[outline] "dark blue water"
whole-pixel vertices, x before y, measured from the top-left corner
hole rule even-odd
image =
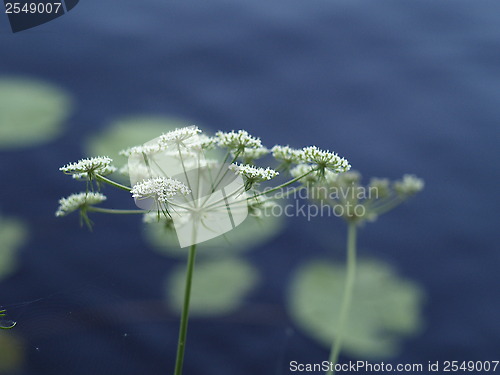
[[[420,336],[407,340],[395,363],[424,363],[435,360],[499,360],[500,340],[500,249],[498,245],[498,151],[500,108],[500,1],[212,1],[82,1],[72,12],[49,24],[13,36],[2,18],[0,38],[0,74],[28,75],[50,81],[72,92],[78,105],[64,135],[48,144],[0,153],[2,213],[26,219],[32,232],[22,252],[19,272],[0,284],[0,303],[6,305],[36,300],[14,311],[28,352],[23,375],[107,375],[166,374],[173,369],[178,319],[162,305],[164,277],[174,262],[144,248],[138,219],[97,217],[93,234],[79,228],[76,217],[57,219],[52,216],[59,198],[76,190],[74,183],[58,173],[58,166],[83,156],[83,141],[117,117],[136,113],[174,115],[214,129],[245,129],[261,137],[266,144],[316,145],[337,151],[366,176],[397,177],[411,172],[425,179],[426,189],[416,199],[361,230],[360,252],[387,260],[404,275],[422,284],[428,294],[425,310],[426,327]],[[243,309],[230,317],[191,321],[185,374],[288,374],[288,361],[320,362],[328,352],[294,328],[284,308],[285,289],[295,267],[310,258],[330,253],[324,243],[342,243],[343,228],[339,221],[292,219],[283,235],[248,255],[265,277],[262,284]],[[130,204],[125,198],[115,197],[114,202]]]

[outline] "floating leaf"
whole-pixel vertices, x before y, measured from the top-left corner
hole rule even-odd
[[[0,374],[9,374],[20,373],[21,367],[24,362],[24,346],[22,341],[16,334],[11,331],[0,330]]]
[[[374,358],[389,357],[397,353],[401,338],[416,334],[422,325],[421,308],[424,295],[420,287],[413,282],[399,277],[389,265],[379,261],[369,260],[362,260],[358,264],[353,297],[348,321],[344,329],[343,349],[346,354],[363,358]],[[289,311],[296,324],[312,337],[329,348],[338,329],[337,325],[341,304],[346,274],[345,267],[317,261],[301,266],[292,282],[289,298]]]
[[[198,244],[198,253],[200,257],[207,256],[231,255],[239,251],[243,251],[253,247],[256,247],[268,241],[279,233],[283,227],[283,217],[269,217],[256,218],[250,215],[243,223],[225,234],[202,243]],[[145,228],[144,233],[146,240],[150,242],[156,250],[165,255],[179,257],[184,257],[187,250],[184,248],[180,248],[177,236],[174,232],[165,230],[165,225],[161,222],[157,223],[145,224]]]
[[[2,149],[26,146],[43,142],[53,139],[61,132],[63,123],[67,118],[71,110],[71,100],[68,94],[59,88],[45,82],[26,78],[0,77],[0,148]]]
[[[210,316],[230,313],[240,306],[245,297],[257,284],[259,277],[257,270],[248,262],[241,259],[232,258],[228,259],[222,259],[199,262],[195,265],[195,270],[193,279],[190,310],[190,314],[198,316]],[[167,290],[168,304],[175,310],[181,312],[184,297],[185,279],[185,266],[180,266],[174,270],[167,281]]]
[[[0,280],[15,271],[17,260],[17,251],[24,241],[27,234],[27,230],[24,224],[17,220],[4,218],[0,217]]]

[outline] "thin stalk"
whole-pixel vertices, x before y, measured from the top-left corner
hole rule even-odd
[[[101,181],[113,186],[130,192],[131,190],[131,188],[127,186],[120,184],[105,177],[101,175],[97,174],[96,173],[96,178]]]
[[[150,211],[144,210],[133,210],[113,209],[103,208],[90,206],[88,208],[87,206],[87,211],[98,212],[98,213],[119,214],[143,214],[148,212]]]
[[[177,348],[177,354],[174,375],[182,375],[182,372],[184,357],[186,342],[188,324],[189,314],[190,297],[191,293],[192,282],[196,253],[196,243],[190,246],[188,258],[185,285],[185,289],[184,300],[180,324],[178,345]]]
[[[342,344],[344,329],[347,322],[347,317],[350,309],[356,272],[356,223],[353,221],[348,221],[347,254],[347,272],[342,301],[340,314],[337,325],[338,329],[337,329],[334,341],[332,345],[329,361],[330,361],[330,369],[326,373],[326,375],[335,375],[335,365],[337,364]]]

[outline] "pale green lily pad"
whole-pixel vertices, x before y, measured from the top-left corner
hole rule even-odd
[[[263,244],[269,241],[281,232],[284,225],[284,221],[282,217],[272,217],[270,216],[259,218],[248,216],[244,222],[232,230],[220,236],[198,244],[198,253],[199,257],[212,256],[231,255]],[[187,250],[186,248],[180,248],[176,233],[171,230],[166,230],[164,224],[160,223],[145,224],[144,233],[145,238],[153,247],[157,251],[165,255],[175,257],[184,257]]]
[[[90,157],[101,155],[111,157],[119,168],[127,164],[127,157],[118,154],[120,151],[136,145],[140,145],[153,139],[158,137],[162,134],[175,129],[191,125],[188,121],[175,118],[159,116],[131,116],[116,121],[102,131],[94,135],[87,141],[86,152]],[[118,177],[121,181],[128,181],[128,176],[123,175]]]
[[[391,357],[397,353],[402,339],[417,334],[423,325],[421,313],[424,294],[422,290],[416,283],[398,276],[393,268],[386,263],[372,260],[362,260],[358,264],[353,298],[347,324],[345,325],[342,351],[346,354],[363,359]],[[338,329],[337,325],[346,273],[344,266],[330,264],[326,262],[314,261],[301,267],[295,275],[291,286],[289,298],[289,311],[292,318],[303,331],[322,344],[329,348]]]
[[[6,77],[0,77],[0,149],[6,149],[36,144],[51,140],[60,134],[63,129],[63,124],[70,114],[72,106],[72,100],[66,92],[55,86],[45,82],[28,78]]]
[[[256,286],[259,280],[258,270],[246,260],[234,258],[221,259],[199,262],[195,266],[192,288],[190,311],[191,316],[210,316],[228,314],[239,308],[249,292]],[[168,278],[167,283],[167,303],[174,311],[181,312],[183,303],[185,284],[185,264],[176,268]]]
[[[6,277],[15,271],[17,264],[17,252],[20,247],[25,241],[28,232],[26,226],[21,221],[12,219],[7,219],[0,216],[0,280]]]
[[[11,331],[8,332],[0,329],[0,374],[19,373],[16,371],[21,371],[21,368],[24,362],[25,353],[24,352],[24,345],[22,341],[16,334]]]

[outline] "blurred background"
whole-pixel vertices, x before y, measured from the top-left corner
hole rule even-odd
[[[313,145],[339,152],[365,177],[398,178],[410,172],[426,180],[425,190],[410,201],[359,230],[359,252],[369,285],[378,285],[357,304],[365,308],[353,314],[354,324],[367,328],[360,334],[347,329],[342,361],[361,360],[424,364],[439,360],[499,360],[500,328],[498,217],[498,151],[500,108],[500,3],[496,1],[361,1],[232,0],[140,1],[82,0],[73,11],[49,23],[12,35],[4,14],[0,20],[0,305],[17,324],[12,330],[0,330],[0,374],[15,375],[108,375],[165,374],[173,371],[178,330],[178,308],[186,253],[154,227],[145,227],[140,217],[91,215],[95,225],[93,232],[79,226],[78,215],[55,218],[59,198],[84,189],[84,185],[57,171],[61,165],[97,154],[116,156],[117,150],[149,140],[174,127],[195,124],[208,131],[246,129],[270,147],[278,143],[297,147]],[[342,274],[346,227],[340,219],[293,217],[246,223],[228,237],[200,248],[184,374],[289,374],[289,362],[318,363],[328,358],[328,347],[308,317],[297,313],[300,289],[315,293],[304,274],[315,271],[313,262],[334,263]],[[106,188],[106,207],[135,208],[128,194]]]

